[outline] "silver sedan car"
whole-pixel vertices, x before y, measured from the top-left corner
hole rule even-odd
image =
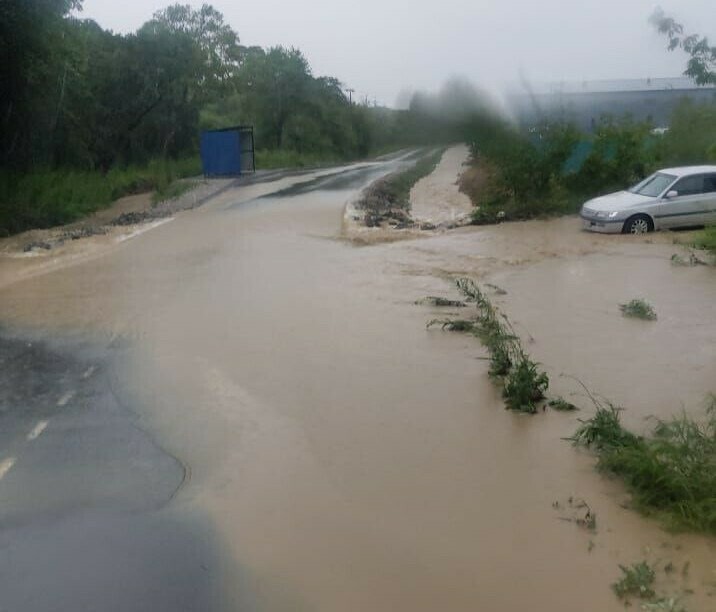
[[[639,234],[661,229],[716,224],[716,165],[671,168],[658,171],[630,189],[589,200],[582,207],[581,214],[584,229],[604,233],[628,233]]]

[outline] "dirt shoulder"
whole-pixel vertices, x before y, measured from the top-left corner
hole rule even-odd
[[[5,238],[0,239],[0,288],[24,278],[45,273],[71,263],[96,256],[106,251],[111,247],[170,221],[177,213],[201,206],[235,183],[235,178],[198,182],[194,188],[177,198],[153,204],[151,192],[121,198],[108,207],[74,223],[52,228],[31,230]]]
[[[459,179],[469,157],[469,150],[464,144],[447,148],[432,172],[415,183],[410,190],[408,206],[396,210],[388,208],[377,216],[365,206],[373,199],[382,197],[378,188],[381,179],[369,187],[355,199],[347,203],[345,208],[341,236],[356,244],[365,245],[405,240],[431,235],[468,224],[472,205],[468,197],[460,192]]]
[[[333,174],[352,166],[304,170],[280,170],[262,171],[238,178],[195,180],[193,188],[176,198],[153,204],[151,192],[121,198],[108,207],[71,224],[45,229],[36,229],[0,239],[0,288],[24,279],[43,274],[105,254],[124,242],[171,221],[179,214],[205,205],[222,206],[237,202],[237,187],[241,187],[239,200],[249,200],[290,186]]]
[[[469,150],[466,145],[462,144],[447,149],[435,171],[415,184],[410,193],[411,211],[412,218],[419,224],[431,224],[436,226],[459,223],[463,223],[469,219],[473,207],[469,197],[460,191],[458,183],[461,175],[469,158]]]

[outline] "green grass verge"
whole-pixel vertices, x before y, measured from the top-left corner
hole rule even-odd
[[[712,255],[716,257],[716,226],[711,226],[698,233],[694,241],[694,246],[703,249],[708,250]]]
[[[600,469],[619,476],[631,491],[635,506],[643,512],[659,517],[667,527],[680,530],[689,530],[716,535],[716,397],[711,397],[704,424],[699,423],[685,415],[666,421],[659,421],[649,437],[638,436],[625,429],[620,422],[621,409],[592,397],[597,409],[593,418],[583,421],[572,439],[573,443],[592,448],[597,452]]]
[[[155,160],[142,167],[133,166],[121,169],[115,168],[104,174],[97,172],[65,170],[36,171],[23,174],[0,172],[0,235],[7,235],[35,228],[46,228],[71,222],[104,207],[122,196],[156,190],[161,194],[177,193],[181,187],[170,187],[176,179],[201,174],[201,167],[198,158],[189,158],[181,160]]]

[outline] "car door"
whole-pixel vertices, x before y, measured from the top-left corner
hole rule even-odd
[[[716,173],[712,173],[704,175],[704,193],[705,197],[704,202],[706,211],[706,218],[704,222],[705,224],[716,225]]]
[[[706,224],[709,215],[706,208],[708,199],[704,191],[705,174],[697,174],[680,178],[668,191],[676,191],[677,195],[670,198],[663,197],[654,216],[660,227],[674,227]]]

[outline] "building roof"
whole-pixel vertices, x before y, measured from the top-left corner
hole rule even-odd
[[[606,80],[567,81],[546,83],[530,83],[512,88],[514,93],[522,92],[540,95],[553,94],[607,93],[670,90],[683,90],[714,89],[714,85],[706,86],[699,86],[690,78],[681,76],[670,78],[620,79]]]

